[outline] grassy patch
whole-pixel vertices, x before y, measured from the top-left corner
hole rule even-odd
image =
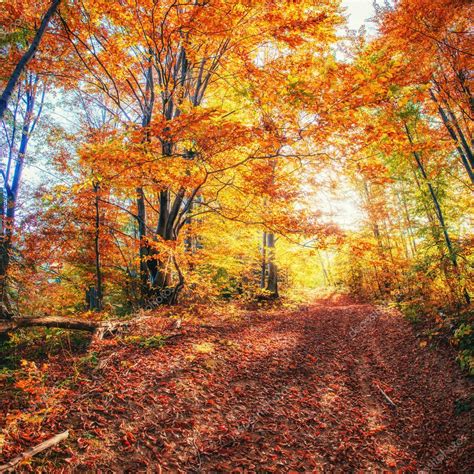
[[[31,328],[18,330],[11,334],[8,340],[0,344],[0,367],[14,368],[18,368],[22,359],[26,359],[38,362],[44,361],[50,356],[58,355],[62,354],[66,355],[83,353],[87,350],[91,340],[91,334],[84,331],[69,330],[53,328]]]
[[[160,348],[164,346],[166,342],[167,336],[159,334],[157,334],[150,336],[142,336],[138,335],[126,336],[122,339],[125,344],[132,345],[147,349],[156,348]]]

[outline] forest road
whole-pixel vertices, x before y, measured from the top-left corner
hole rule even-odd
[[[196,324],[181,337],[172,340],[161,349],[147,349],[127,354],[122,346],[104,348],[100,357],[107,359],[107,368],[82,388],[84,395],[67,404],[61,424],[82,441],[72,450],[79,454],[69,461],[69,468],[78,471],[94,468],[107,472],[259,472],[448,472],[472,472],[472,412],[456,411],[456,404],[468,396],[471,385],[461,373],[447,347],[436,348],[416,336],[411,324],[395,311],[353,302],[346,297],[335,295],[296,310],[254,310],[224,321],[216,317],[210,324]]]

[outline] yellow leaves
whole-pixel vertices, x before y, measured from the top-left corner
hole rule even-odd
[[[208,354],[214,352],[215,348],[214,344],[210,342],[202,342],[204,343],[194,344],[192,349],[196,352],[204,354]]]
[[[403,109],[408,103],[410,100],[410,98],[406,96],[404,97],[402,97],[398,102],[398,106]]]
[[[290,74],[288,74],[287,77],[288,85],[293,88],[297,86],[299,84],[300,80],[301,79],[297,76]]]

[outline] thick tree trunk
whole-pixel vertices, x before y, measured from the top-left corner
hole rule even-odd
[[[142,304],[146,307],[152,307],[164,304],[172,304],[176,303],[178,295],[184,284],[184,279],[178,268],[178,264],[173,257],[165,257],[146,242],[145,211],[145,199],[143,189],[138,188],[138,206],[139,234],[141,243],[140,250],[142,283],[143,289]],[[179,213],[182,208],[185,193],[183,188],[179,190],[173,201],[171,201],[170,191],[166,189],[160,192],[159,201],[160,205],[155,237],[169,242],[176,241],[178,232],[176,227]],[[179,279],[175,286],[173,283],[173,265]]]
[[[162,190],[160,193],[160,205],[158,222],[155,234],[165,241],[170,241],[174,240],[174,233],[172,230],[174,222],[171,214],[170,203],[170,190]],[[152,266],[151,269],[151,282],[153,289],[159,291],[172,285],[172,280],[169,262],[158,256],[151,262]]]

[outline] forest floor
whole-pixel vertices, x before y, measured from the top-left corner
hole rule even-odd
[[[164,341],[152,334],[163,333],[161,318],[143,318],[139,324],[140,335],[96,341],[73,365],[64,355],[49,356],[47,371],[48,377],[35,376],[30,366],[27,381],[41,380],[44,395],[33,404],[23,406],[23,414],[41,412],[36,430],[27,435],[26,427],[35,422],[25,418],[12,422],[12,415],[20,406],[19,397],[9,397],[2,410],[9,413],[10,428],[3,442],[3,461],[66,428],[71,432],[68,440],[36,457],[24,471],[49,472],[301,472],[404,471],[472,472],[472,411],[462,409],[473,387],[459,370],[447,345],[435,346],[415,334],[413,327],[396,311],[355,302],[343,296],[333,295],[297,309],[255,309],[228,314],[225,308],[209,318],[185,321],[178,333]]]

